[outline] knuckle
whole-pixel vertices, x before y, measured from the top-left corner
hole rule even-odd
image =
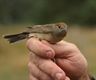
[[[52,80],[48,77],[44,76],[40,79],[43,80]]]
[[[32,67],[31,66],[31,62],[28,63],[28,68]]]
[[[26,47],[29,49],[32,47],[35,40],[33,38],[29,38],[31,39],[28,39],[26,43]]]
[[[78,50],[78,48],[75,44],[71,43],[68,44],[70,45],[68,45],[71,50]]]
[[[73,43],[68,44],[72,47],[78,47]]]
[[[31,40],[29,38],[26,43],[27,47],[30,45]]]

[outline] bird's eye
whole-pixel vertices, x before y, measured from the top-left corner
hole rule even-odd
[[[59,28],[61,28],[61,26],[59,25],[56,26]]]

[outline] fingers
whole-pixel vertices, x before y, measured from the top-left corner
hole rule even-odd
[[[33,80],[51,80],[51,77],[46,74],[39,69],[35,64],[31,62],[31,63],[28,64],[29,69],[29,73],[30,77],[29,75],[30,80],[32,79]]]
[[[35,77],[31,75],[29,75],[29,80],[40,80]]]
[[[61,58],[59,57],[67,58],[72,57],[70,56],[74,57],[72,56],[77,55],[81,53],[77,47],[73,44],[65,41],[61,41],[56,44],[51,44],[44,40],[40,41],[34,38],[32,38],[27,41],[27,45],[28,49],[32,51],[33,52],[34,52],[38,55],[45,58],[54,58],[54,56],[57,57]]]
[[[68,52],[67,51],[66,45],[67,47],[66,41],[64,44],[64,40],[62,43],[62,41],[56,44],[50,44],[47,42],[43,40],[41,42],[38,40],[34,38],[32,38],[28,40],[27,45],[27,46],[31,52],[34,52],[35,54],[45,58],[53,58],[55,54],[56,51],[56,56],[60,58],[60,56],[63,57],[62,54],[65,56],[65,54],[70,53]],[[37,75],[41,74],[44,76],[44,74],[45,72],[48,76],[49,74],[53,79],[60,80],[67,80],[66,77],[66,76],[63,70],[59,67],[53,62],[49,59],[49,60],[44,59],[37,56],[33,56],[35,55],[33,54],[30,59],[31,59],[31,63],[33,60],[34,63],[37,67],[38,68],[41,70],[41,72],[39,70],[39,72],[34,71],[36,69],[37,71],[36,67],[34,67],[33,66],[35,65],[32,65],[30,66],[34,68],[33,69],[34,70],[30,69],[32,70],[29,70],[33,72],[34,76],[35,76],[38,78],[40,78],[40,76],[36,76]],[[47,80],[49,78],[45,79]],[[42,72],[44,72],[42,73],[41,73]],[[40,74],[37,74],[38,73]]]
[[[68,78],[67,76],[65,80],[70,80],[69,76]]]
[[[30,62],[33,62],[31,63],[32,65],[30,65],[31,67],[30,67],[31,74],[34,74],[35,77],[39,78],[39,79],[41,79],[41,80],[50,80],[50,78],[53,80],[54,79],[54,80],[65,80],[66,79],[66,76],[64,72],[61,68],[58,67],[57,65],[52,61],[50,59],[44,59],[44,58],[42,58],[35,55],[36,55],[31,53],[31,59]],[[43,79],[40,78],[43,76]],[[33,65],[32,63],[34,63]],[[47,74],[46,76],[45,74]],[[44,76],[46,77],[44,78]],[[34,65],[34,64],[36,64]],[[46,73],[44,74],[44,73]],[[40,71],[41,70],[41,71]]]
[[[35,53],[37,53],[35,54],[45,58],[52,58],[56,55],[55,54],[54,50],[50,47],[44,44],[37,39],[35,38],[30,38],[27,42],[27,46],[29,50]]]
[[[64,71],[60,68],[53,62],[50,60],[43,60],[42,62],[44,63],[40,64],[39,63],[39,68],[46,73],[52,77],[53,79],[58,80],[64,80],[65,79],[65,75]]]
[[[69,58],[74,56],[75,55],[79,55],[76,53],[80,53],[79,49],[73,44],[65,41],[61,41],[56,44],[52,45],[54,44],[49,44],[49,43],[45,41],[41,42],[46,45],[51,47],[55,52],[55,57],[62,58]]]

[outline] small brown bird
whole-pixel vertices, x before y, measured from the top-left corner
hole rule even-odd
[[[60,23],[51,24],[39,25],[34,25],[30,27],[26,27],[29,29],[24,32],[18,33],[20,34],[6,35],[4,37],[6,40],[7,38],[10,43],[14,43],[14,42],[28,38],[30,38],[35,37],[40,39],[41,40],[45,40],[51,43],[56,43],[60,41],[66,36],[67,30],[67,25],[64,23],[60,22]]]

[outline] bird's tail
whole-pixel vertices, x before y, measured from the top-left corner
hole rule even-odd
[[[27,32],[22,32],[22,33],[10,35],[5,35],[4,38],[7,39],[8,39],[9,43],[13,43],[17,41],[22,40],[28,37],[29,33]]]

